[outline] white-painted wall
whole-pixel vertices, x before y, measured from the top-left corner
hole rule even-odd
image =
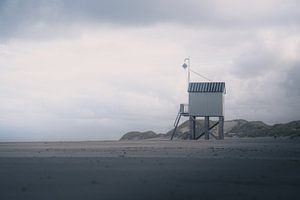
[[[202,93],[193,92],[189,93],[189,115],[194,116],[223,116],[224,114],[224,105],[223,107],[224,101],[223,102],[224,97],[224,93],[211,93],[207,92],[203,93]]]

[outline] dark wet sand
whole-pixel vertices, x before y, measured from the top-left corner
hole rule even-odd
[[[43,143],[0,143],[0,200],[29,199],[165,199],[300,199],[300,141],[265,139],[229,139],[224,141],[176,141],[110,142],[77,142]]]

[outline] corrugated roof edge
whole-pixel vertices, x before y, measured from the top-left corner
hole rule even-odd
[[[221,93],[226,92],[225,83],[226,82],[191,82],[190,84],[189,82],[188,92],[223,92]]]

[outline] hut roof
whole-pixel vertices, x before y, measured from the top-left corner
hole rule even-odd
[[[207,92],[222,92],[222,94],[225,90],[225,82],[191,82],[190,84],[189,82],[188,92],[198,92],[202,93]]]

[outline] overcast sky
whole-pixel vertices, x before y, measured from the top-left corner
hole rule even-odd
[[[186,74],[181,66],[185,57],[190,56],[192,69],[215,81],[225,81],[227,90],[225,101],[225,116],[226,120],[241,118],[249,120],[261,120],[269,124],[300,120],[300,0],[251,0],[247,1],[231,0],[218,1],[180,0],[117,0],[92,0],[88,1],[68,0],[37,1],[33,0],[0,0],[0,141],[59,140],[80,140],[117,139],[126,132],[131,130],[164,132],[171,129],[180,104],[187,101],[186,84]],[[192,76],[192,81],[204,81],[196,76]]]

